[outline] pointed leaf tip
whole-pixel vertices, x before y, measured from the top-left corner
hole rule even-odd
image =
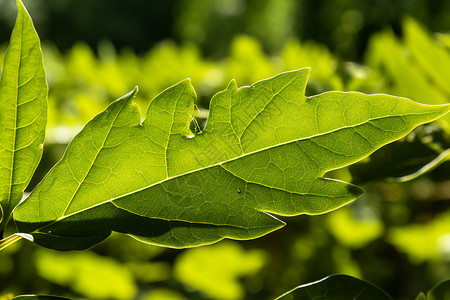
[[[16,2],[18,7],[24,7],[24,6],[21,0],[17,0]]]
[[[17,3],[18,11],[18,19],[19,17],[22,13],[24,13],[31,19],[30,15],[29,15],[28,11],[25,6],[21,0],[17,0],[16,3]]]
[[[47,119],[47,95],[48,91],[39,38],[33,25],[32,20],[21,0],[17,0],[16,4],[18,9],[16,22],[12,31],[8,49],[4,57],[0,83],[0,125],[2,129],[0,140],[1,147],[0,152],[0,202],[3,217],[0,223],[0,232],[4,229],[15,206],[19,203],[24,191],[30,180],[42,156],[42,149],[40,145],[44,142],[45,130]]]
[[[132,91],[125,96],[125,97],[129,97],[134,98],[137,94],[139,91],[139,87],[137,86],[135,86]]]
[[[423,106],[427,106],[431,109],[435,111],[437,114],[435,118],[429,121],[432,121],[444,116],[450,112],[450,104],[431,105],[426,105],[422,104]]]
[[[183,80],[178,84],[186,84],[195,94],[195,89],[193,87],[191,78],[187,78]]]
[[[307,73],[309,77],[310,72],[311,74],[312,68],[310,67],[305,67],[303,68],[292,71],[294,72],[298,72],[302,71]]]
[[[236,90],[238,89],[236,80],[233,78],[228,85],[226,90]]]
[[[117,99],[116,101],[126,100],[127,101],[133,101],[133,100],[138,92],[139,92],[139,87],[137,86],[135,86],[132,91],[131,91],[123,96]]]
[[[172,87],[177,86],[187,86],[192,88],[193,89],[192,85],[192,81],[191,78],[186,78],[182,80],[172,86]]]

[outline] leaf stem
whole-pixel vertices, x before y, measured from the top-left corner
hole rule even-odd
[[[1,240],[0,241],[0,251],[4,249],[10,245],[24,238],[22,235],[16,234],[14,234]]]
[[[426,173],[431,171],[443,163],[447,161],[450,161],[450,148],[442,152],[434,159],[430,162],[417,171],[411,174],[405,176],[393,178],[388,178],[389,183],[390,182],[407,182],[417,178],[422,175]]]
[[[6,225],[6,222],[4,220],[4,214],[3,209],[1,203],[0,205],[0,240],[3,239],[3,236]]]

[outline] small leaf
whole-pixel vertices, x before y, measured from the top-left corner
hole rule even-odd
[[[0,88],[0,211],[0,217],[3,221],[0,225],[0,234],[5,226],[13,209],[19,202],[42,156],[47,114],[47,86],[39,38],[34,28],[30,17],[20,0],[17,0],[18,14],[15,26],[12,33],[8,50],[4,60]]]
[[[420,293],[419,293],[415,299],[416,300],[427,300],[427,296],[422,292]]]
[[[160,93],[150,104],[145,121],[141,125],[138,108],[132,101],[136,90],[111,104],[106,110],[91,120],[69,145],[64,156],[29,197],[15,209],[14,218],[19,231],[32,234],[38,244],[57,249],[82,249],[90,247],[106,238],[112,230],[129,234],[142,241],[159,245],[180,248],[212,243],[224,238],[243,239],[257,238],[285,225],[271,214],[290,216],[304,214],[315,215],[337,209],[363,194],[360,188],[345,182],[322,177],[327,171],[349,165],[367,156],[380,147],[404,136],[418,125],[435,119],[448,112],[450,106],[429,106],[416,103],[408,99],[384,95],[367,95],[359,93],[330,92],[311,97],[304,96],[309,69],[301,69],[261,81],[249,87],[238,88],[233,80],[226,90],[215,95],[211,102],[208,122],[203,132],[195,136],[188,130],[194,108],[195,93],[188,79]]]
[[[423,292],[420,292],[418,296],[414,299],[417,300],[445,300],[450,299],[450,280],[448,280],[438,284],[429,291],[426,296]]]
[[[346,299],[361,300],[393,300],[385,292],[376,286],[368,282],[345,275],[332,275],[316,282],[309,283],[298,287],[288,292],[277,298],[277,300],[316,300],[320,299],[333,300],[342,300]]]

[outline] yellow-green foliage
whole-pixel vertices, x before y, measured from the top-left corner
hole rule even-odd
[[[365,64],[370,68],[367,76],[361,79],[354,73],[354,78],[349,85],[350,89],[362,90],[366,92],[378,92],[389,93],[410,98],[416,101],[429,104],[442,104],[450,101],[450,55],[449,49],[444,41],[449,39],[449,35],[434,36],[413,19],[408,18],[403,21],[403,38],[399,38],[390,30],[375,34],[370,40],[366,55]],[[450,116],[446,116],[438,122],[450,133]]]
[[[190,45],[177,45],[171,42],[164,42],[142,55],[138,55],[128,48],[117,53],[111,44],[105,43],[99,45],[97,54],[85,44],[79,43],[63,55],[53,46],[48,44],[43,46],[45,61],[50,89],[49,102],[49,128],[62,126],[77,127],[88,121],[111,101],[130,91],[135,85],[139,86],[140,92],[136,100],[142,106],[167,87],[185,78],[190,78],[198,93],[200,109],[204,111],[212,95],[224,88],[231,79],[236,79],[241,85],[248,85],[256,81],[273,76],[283,71],[312,67],[310,86],[312,93],[343,89],[342,81],[336,73],[338,62],[325,47],[312,43],[302,43],[296,40],[289,42],[280,53],[272,56],[266,54],[257,40],[247,36],[237,36],[230,46],[228,59],[214,61],[203,56],[197,47]],[[53,140],[51,128],[48,139]]]

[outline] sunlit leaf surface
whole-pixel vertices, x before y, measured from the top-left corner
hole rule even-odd
[[[145,121],[141,124],[139,110],[132,100],[136,90],[111,104],[106,110],[93,119],[71,143],[62,159],[51,171],[28,199],[15,210],[14,218],[20,231],[32,234],[38,244],[57,249],[81,249],[89,247],[104,239],[113,231],[128,233],[140,240],[159,245],[182,248],[216,242],[224,238],[243,239],[257,238],[281,227],[285,224],[272,215],[321,214],[337,208],[357,198],[363,192],[360,188],[344,182],[322,177],[327,171],[351,164],[365,157],[383,145],[404,136],[417,125],[433,120],[449,111],[449,106],[430,106],[419,104],[407,99],[385,95],[367,95],[359,93],[330,92],[307,98],[304,94],[309,69],[296,70],[238,89],[233,80],[226,90],[215,95],[211,101],[209,118],[205,129],[195,136],[189,130],[196,95],[188,79],[164,91],[150,103]]]
[[[47,86],[39,40],[31,19],[20,0],[17,1],[18,9],[18,14],[15,26],[12,33],[9,47],[4,60],[0,85],[0,234],[5,226],[11,212],[21,199],[24,191],[30,180],[41,158],[45,132],[47,101]]]

